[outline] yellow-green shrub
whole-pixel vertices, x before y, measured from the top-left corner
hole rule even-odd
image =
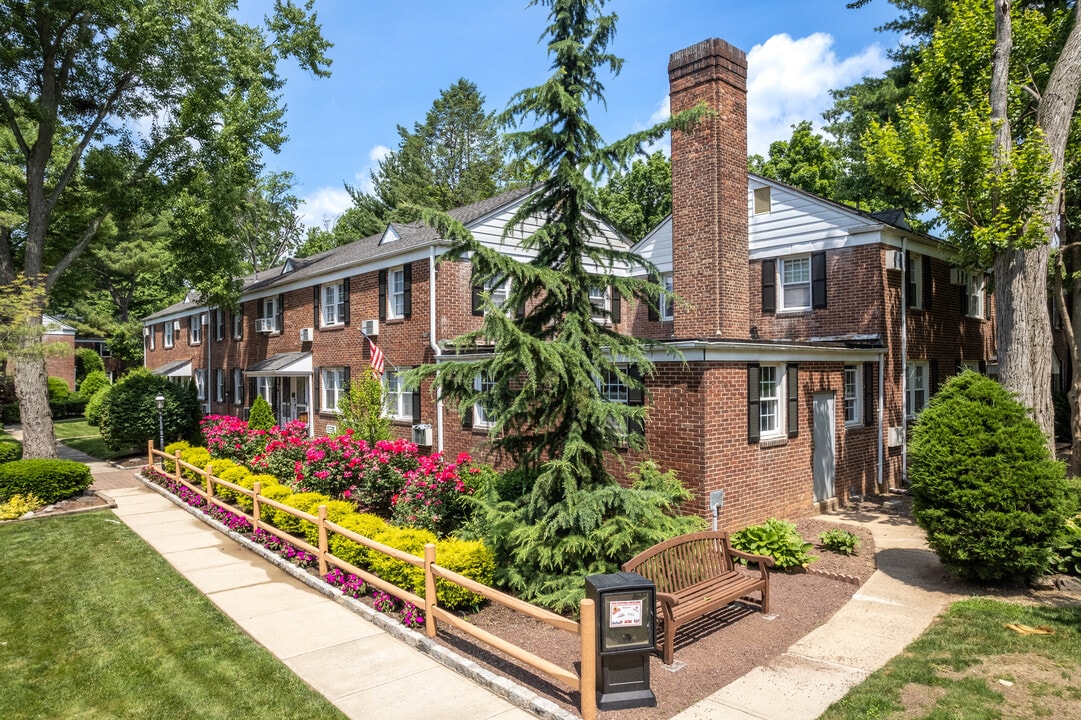
[[[276,485],[280,484],[278,480],[275,476],[267,474],[247,474],[239,478],[235,483],[249,490],[253,490],[256,483],[260,483],[263,490],[272,485]],[[236,500],[238,506],[247,512],[251,512],[253,508],[253,503],[250,497],[245,495],[239,495]]]
[[[424,580],[423,570],[378,552],[370,552],[369,566],[372,572],[384,580],[406,590],[415,590],[419,586],[423,595]],[[424,544],[435,543],[437,538],[434,533],[423,529],[388,526],[372,538],[378,542],[419,557],[423,557]]]
[[[16,519],[28,512],[35,511],[45,506],[45,502],[41,500],[31,493],[26,494],[18,494],[14,495],[5,502],[0,504],[0,520],[7,520]]]
[[[353,503],[342,500],[330,500],[324,503],[327,508],[327,520],[338,524],[347,517],[356,513],[356,507]],[[316,525],[304,522],[304,533],[309,543],[317,546],[318,542],[318,529]],[[308,512],[314,515],[318,515],[318,504],[315,504]]]
[[[369,565],[369,551],[366,547],[333,532],[329,538],[329,550],[335,556],[355,566],[367,569]],[[376,515],[365,513],[359,513],[350,515],[340,520],[334,520],[335,523],[362,536],[373,539],[375,535],[383,532],[387,527],[386,521]]]
[[[261,496],[285,504],[293,494],[290,488],[286,486],[278,484],[273,484],[262,487]],[[264,522],[277,526],[277,519],[279,515],[286,515],[275,508],[265,504],[260,504],[260,519]]]
[[[190,447],[180,452],[180,459],[186,463],[202,470],[210,463],[211,457],[208,449],[197,447]],[[182,470],[182,476],[192,482],[203,482],[202,476],[185,467]]]
[[[314,514],[314,510],[319,504],[329,502],[329,496],[319,493],[295,493],[282,502],[287,505],[303,512]],[[305,534],[305,525],[312,524],[286,512],[278,512],[274,522],[275,526],[285,532],[300,535]]]
[[[192,446],[186,441],[176,441],[165,446],[163,452],[171,457],[175,456],[178,452],[182,452]],[[163,459],[163,467],[166,473],[171,473],[175,472],[175,462],[168,459]]]
[[[481,541],[471,541],[447,538],[436,543],[436,563],[440,566],[458,573],[485,585],[492,586],[495,570],[495,561],[492,553]],[[439,604],[444,608],[453,609],[478,606],[484,601],[483,597],[469,591],[454,583],[437,578],[436,583],[436,591]],[[414,587],[414,593],[424,596],[423,575],[419,587]]]
[[[245,467],[234,463],[228,467],[221,467],[222,460],[214,460],[213,464],[215,476],[222,480],[233,484],[240,485],[240,481],[251,474],[249,470]],[[232,490],[216,484],[215,489],[216,494],[223,499],[233,501],[238,501],[240,496]]]

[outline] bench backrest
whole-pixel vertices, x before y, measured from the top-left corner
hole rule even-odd
[[[640,553],[622,566],[623,571],[634,571],[654,582],[658,591],[672,593],[733,570],[727,531],[704,531],[671,538]]]

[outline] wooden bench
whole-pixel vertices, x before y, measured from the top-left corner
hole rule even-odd
[[[663,623],[663,661],[667,666],[673,663],[675,631],[691,620],[721,608],[736,600],[750,600],[744,596],[757,591],[761,593],[760,611],[769,613],[769,580],[767,568],[773,564],[773,558],[745,553],[731,548],[726,531],[704,531],[672,538],[642,552],[623,565],[622,570],[636,572],[656,584],[658,617]],[[757,573],[735,564],[734,558],[758,563]]]

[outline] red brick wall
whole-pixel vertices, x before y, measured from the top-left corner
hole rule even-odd
[[[46,371],[48,377],[57,377],[62,379],[67,383],[69,390],[75,391],[75,366],[74,357],[75,335],[45,334],[43,340],[46,344],[61,344],[67,346],[66,352],[61,355],[50,356],[46,358]]]
[[[718,113],[702,121],[691,132],[672,131],[673,235],[674,291],[692,304],[694,309],[675,308],[674,334],[681,338],[711,337],[746,338],[749,332],[746,272],[748,254],[746,118],[746,58],[743,52],[720,39],[711,39],[672,54],[669,65],[671,108],[673,115],[703,102]]]

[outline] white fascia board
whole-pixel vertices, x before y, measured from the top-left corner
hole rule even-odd
[[[671,362],[741,362],[843,362],[847,363],[877,361],[886,353],[886,348],[849,348],[833,346],[825,347],[763,343],[684,341],[652,347],[648,352],[649,359],[654,363]],[[665,346],[682,353],[682,359],[672,354],[671,350],[666,351]]]

